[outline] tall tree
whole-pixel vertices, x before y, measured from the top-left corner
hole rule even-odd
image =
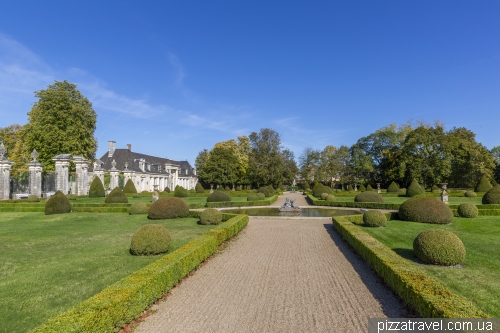
[[[94,160],[98,142],[94,136],[97,116],[90,101],[77,90],[75,85],[65,81],[56,83],[49,85],[47,89],[35,92],[35,96],[39,99],[28,113],[29,121],[24,127],[22,139],[24,143],[22,148],[24,156],[28,156],[34,148],[39,154],[38,160],[45,164],[44,170],[54,170],[54,162],[50,159],[59,154],[81,155],[88,159]]]
[[[237,183],[238,177],[238,161],[233,149],[228,147],[219,146],[213,148],[209,153],[207,158],[203,164],[202,168],[200,171],[200,177],[206,182],[210,184],[228,185]]]
[[[500,146],[496,146],[490,150],[490,154],[491,153],[496,165],[494,172],[494,177],[498,184],[499,182],[500,184]]]
[[[301,176],[304,181],[309,183],[313,181],[318,180],[318,176],[317,173],[321,165],[321,155],[319,151],[314,149],[310,147],[306,147],[299,158],[299,171]]]
[[[282,178],[282,183],[288,184],[292,185],[294,180],[297,176],[299,171],[296,163],[294,153],[288,149],[283,149],[281,153],[282,158],[283,160],[284,166]]]
[[[0,143],[3,143],[7,151],[7,158],[14,162],[11,172],[11,176],[15,177],[23,172],[28,170],[28,167],[24,164],[29,161],[29,156],[23,156],[22,151],[23,143],[22,139],[23,133],[23,126],[17,124],[13,124],[8,126],[4,128],[0,128]]]
[[[249,139],[251,148],[249,162],[251,173],[251,179],[257,186],[274,184],[276,185],[283,181],[283,176],[284,162],[281,153],[282,150],[280,134],[272,129],[264,128],[259,131],[259,133],[253,132],[249,135]]]

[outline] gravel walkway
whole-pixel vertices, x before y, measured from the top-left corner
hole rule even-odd
[[[330,219],[250,219],[249,224],[228,247],[173,290],[167,298],[157,306],[157,311],[138,326],[135,333],[189,332],[367,332],[367,319],[377,317],[405,317],[405,309],[402,304],[367,265],[364,261],[355,254],[334,230]]]

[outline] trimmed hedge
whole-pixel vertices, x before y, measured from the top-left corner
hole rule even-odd
[[[200,215],[200,223],[204,225],[216,225],[221,223],[222,219],[222,213],[216,209],[212,208],[206,208]]]
[[[212,193],[207,197],[207,203],[210,202],[220,202],[231,201],[231,200],[230,196],[226,193],[221,191],[215,191]]]
[[[399,206],[399,215],[402,220],[407,221],[435,224],[448,224],[452,222],[453,218],[453,213],[449,207],[446,204],[435,198],[424,197],[410,198]]]
[[[488,318],[488,315],[478,309],[471,303],[450,291],[438,282],[427,275],[413,263],[408,261],[349,221],[360,217],[356,216],[340,216],[332,218],[334,227],[342,236],[369,264],[383,279],[387,285],[391,288],[412,308],[418,312],[421,318]]]
[[[27,199],[26,198],[26,202],[39,202],[40,200],[40,198],[36,195],[29,195]],[[76,197],[75,198],[76,200]]]
[[[366,226],[371,227],[382,227],[386,225],[386,221],[387,221],[386,215],[382,212],[378,210],[372,210],[365,212],[363,215],[363,221]]]
[[[310,204],[317,206],[323,206],[342,207],[357,208],[378,209],[395,210],[399,210],[400,204],[381,203],[369,202],[330,202],[316,199],[313,195],[307,195],[307,198]]]
[[[334,202],[336,199],[334,195],[332,194],[328,194],[325,200],[328,202]]]
[[[236,235],[248,222],[248,215],[233,215],[231,219],[173,252],[162,257],[156,261],[113,284],[94,296],[34,329],[31,333],[59,333],[90,332],[109,333],[116,332],[126,324],[141,316],[142,312],[149,307],[158,299],[164,296],[167,292],[201,263],[213,254],[222,243]]]
[[[266,197],[264,193],[257,193],[255,194],[258,200],[265,200]]]
[[[155,255],[167,252],[170,245],[171,238],[170,234],[166,228],[160,225],[156,224],[148,224],[139,228],[133,235],[131,241],[130,250],[131,254],[136,255]]]
[[[359,191],[363,192],[367,190],[366,189],[364,185],[362,183],[359,187]]]
[[[254,201],[258,200],[258,197],[254,194],[252,194],[247,197],[247,201]]]
[[[197,182],[195,187],[196,193],[204,193],[205,191],[202,185],[198,182]]]
[[[416,179],[413,179],[412,181],[406,190],[406,196],[411,197],[413,197],[417,195],[425,194],[425,192],[421,185],[418,183]]]
[[[148,207],[145,203],[141,202],[137,202],[133,204],[132,205],[129,210],[129,214],[132,215],[143,214],[147,214],[148,212]]]
[[[318,198],[320,198],[323,193],[330,194],[332,194],[332,189],[320,183],[313,189],[313,195]]]
[[[89,197],[105,197],[105,192],[104,187],[99,177],[95,176],[90,186],[89,193]]]
[[[175,188],[174,193],[174,197],[187,197],[188,195],[188,191],[186,189],[179,185],[178,184]]]
[[[57,191],[54,195],[49,198],[45,204],[45,215],[58,214],[66,213],[70,213],[72,209],[71,205],[68,199],[61,191]]]
[[[487,192],[494,187],[492,185],[489,181],[486,176],[483,175],[478,182],[475,187],[474,191],[477,192]]]
[[[464,193],[464,196],[467,197],[477,197],[477,193],[473,191],[468,191]]]
[[[420,233],[415,239],[413,243],[413,249],[416,256],[425,263],[429,264],[438,265],[451,266],[461,264],[465,258],[466,252],[465,247],[460,239],[453,233],[447,230],[441,229],[429,229]]]
[[[259,206],[266,206],[271,204],[278,199],[278,195],[274,195],[274,196],[267,198],[263,200],[251,201],[241,201],[235,202],[231,201],[217,202],[208,202],[206,203],[206,207],[212,208],[229,207],[238,207]]]
[[[393,192],[391,193],[398,193],[399,191],[399,187],[393,180],[387,189],[387,192],[389,193]]]
[[[129,194],[137,193],[137,190],[132,180],[130,179],[128,179],[124,187],[123,192],[126,193],[131,193]]]
[[[478,208],[473,204],[471,203],[461,203],[457,210],[459,216],[461,217],[470,218],[474,218],[478,216],[479,212]]]
[[[482,203],[483,205],[488,204],[500,204],[500,185],[498,184],[493,187],[484,195],[482,199]]]
[[[128,199],[126,195],[119,187],[115,187],[106,197],[104,202],[109,204],[112,203],[128,203]]]
[[[356,197],[354,199],[355,202],[373,202],[382,203],[384,202],[384,198],[379,194],[375,192],[367,191],[366,191],[356,195]]]
[[[189,208],[186,202],[179,198],[172,197],[160,199],[152,203],[148,212],[148,219],[162,219],[181,218],[189,216]]]

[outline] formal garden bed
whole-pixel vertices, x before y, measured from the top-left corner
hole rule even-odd
[[[200,244],[203,254],[182,264],[191,270],[213,252],[220,242],[241,230],[242,224],[237,225],[224,223],[219,226],[199,224],[198,213],[192,212],[188,218],[161,220],[153,222],[167,228],[172,238],[167,256],[134,256],[129,253],[131,236],[141,226],[152,222],[144,215],[81,213],[74,212],[69,214],[45,215],[41,213],[1,213],[1,221],[0,242],[3,246],[0,255],[0,274],[2,278],[0,284],[0,317],[4,319],[0,328],[0,332],[25,332],[39,325],[73,307],[80,308],[79,314],[66,315],[65,319],[57,321],[65,324],[59,327],[53,323],[40,331],[68,332],[70,326],[80,321],[80,325],[84,325],[82,321],[95,321],[92,325],[98,325],[99,320],[104,322],[102,327],[114,326],[111,332],[132,317],[136,317],[156,299],[142,297],[138,300],[133,297],[127,301],[120,298],[119,302],[130,308],[125,312],[128,318],[120,318],[120,314],[107,306],[101,307],[96,302],[87,304],[84,308],[93,308],[94,314],[83,313],[80,303],[105,290],[118,281],[145,268],[161,259],[172,255],[195,241],[203,238],[209,246]],[[133,283],[143,283],[136,275],[133,282],[128,282],[124,287],[128,291],[140,288]],[[110,302],[116,302],[113,298],[113,292],[109,292],[105,298]],[[219,230],[231,230],[212,234],[206,233],[215,228]],[[183,276],[179,276],[168,283],[174,284]],[[96,316],[109,317],[110,322]],[[234,215],[223,214],[226,219]],[[191,248],[199,248],[191,244]]]

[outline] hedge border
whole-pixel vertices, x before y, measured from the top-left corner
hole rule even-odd
[[[411,307],[417,311],[422,318],[489,318],[489,316],[461,297],[453,293],[431,277],[427,276],[424,272],[409,261],[401,257],[392,250],[365,232],[355,224],[361,215],[356,215],[345,217],[332,217],[333,226],[342,236],[369,264],[383,279],[387,285],[391,288]]]
[[[211,208],[232,207],[237,207],[258,206],[265,206],[270,205],[277,200],[278,196],[276,194],[264,200],[250,201],[246,201],[236,202],[232,201],[216,202],[207,202],[206,205],[207,208]]]
[[[347,207],[352,208],[363,208],[376,209],[395,210],[399,209],[400,204],[396,204],[368,202],[329,202],[325,200],[320,200],[309,194],[308,193],[307,197],[312,205],[319,206]]]
[[[109,286],[99,293],[29,332],[32,333],[58,333],[81,332],[115,332],[138,317],[158,299],[164,295],[182,279],[205,260],[213,254],[222,243],[236,235],[248,222],[248,215],[233,215],[231,219],[173,252],[164,256],[156,261]]]

